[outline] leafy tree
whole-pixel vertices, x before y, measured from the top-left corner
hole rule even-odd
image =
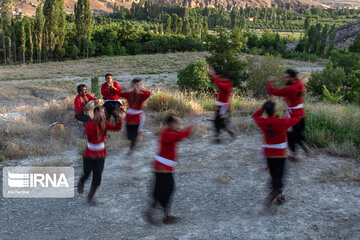
[[[357,35],[354,41],[349,47],[349,49],[350,51],[360,53],[360,33],[358,34]]]
[[[212,65],[217,73],[221,73],[233,80],[235,86],[240,87],[242,82],[246,79],[246,75],[244,70],[246,66],[246,62],[240,59],[238,56],[244,46],[245,39],[241,30],[237,28],[233,29],[230,33],[221,27],[216,27],[217,35],[213,35],[208,37],[207,43],[209,51],[211,55],[205,59],[211,67]]]

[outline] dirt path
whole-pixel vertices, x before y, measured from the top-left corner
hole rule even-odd
[[[339,182],[335,184],[327,181],[328,173],[349,164],[356,164],[350,159],[334,157],[321,152],[299,164],[289,163],[285,185],[285,193],[288,197],[288,202],[279,208],[276,216],[265,213],[262,208],[262,203],[268,191],[267,183],[269,179],[268,173],[258,173],[257,162],[258,145],[262,137],[258,134],[240,134],[233,143],[213,145],[208,138],[195,136],[180,144],[180,162],[176,176],[176,191],[173,204],[173,213],[183,218],[177,225],[167,226],[163,225],[156,227],[147,225],[140,216],[147,203],[151,173],[150,164],[156,150],[156,144],[153,133],[148,130],[145,134],[147,140],[142,143],[132,160],[128,159],[123,152],[110,152],[107,158],[102,183],[98,193],[99,206],[93,207],[86,204],[85,197],[77,194],[71,199],[6,199],[0,196],[0,239],[357,239],[360,235],[360,213],[358,209],[360,201],[360,187],[352,182]],[[78,153],[74,150],[57,157],[75,167],[77,179],[81,172]],[[209,125],[208,115],[197,118],[199,124]],[[33,165],[39,159],[31,159],[19,162],[24,165]]]

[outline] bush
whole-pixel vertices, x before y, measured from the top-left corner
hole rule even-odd
[[[317,96],[323,97],[323,92],[324,86],[326,87],[328,91],[333,93],[338,91],[339,87],[343,86],[346,80],[346,76],[345,72],[343,68],[334,66],[335,65],[331,63],[330,62],[322,72],[318,71],[313,71],[309,80],[307,84],[307,87],[309,91],[312,95]]]
[[[340,88],[338,88],[338,89],[335,93],[331,93],[324,84],[323,86],[323,101],[327,103],[331,103],[336,104],[341,102],[343,98]]]
[[[355,71],[350,75],[346,81],[346,86],[347,86],[345,95],[346,99],[347,100],[351,102],[358,103],[359,105],[360,101],[360,70],[356,70],[358,71]]]
[[[136,55],[141,53],[142,51],[142,45],[140,43],[136,42],[129,42],[126,46],[126,52],[131,55]]]
[[[284,71],[280,58],[268,55],[264,57],[247,57],[248,64],[247,69],[249,78],[248,78],[246,86],[247,90],[251,92],[254,97],[258,98],[262,98],[267,97],[267,76],[275,76],[280,79]]]
[[[100,87],[99,82],[99,78],[97,77],[92,77],[91,80],[91,91],[94,95],[97,98],[101,98]]]
[[[347,75],[350,74],[351,74],[352,71],[356,70],[360,70],[360,54],[356,53],[348,52],[344,50],[337,50],[339,51],[334,51],[332,52],[331,61],[335,66],[342,67]]]
[[[214,87],[214,86],[208,76],[207,72],[208,64],[203,60],[198,61],[200,62],[195,62],[191,63],[185,68],[179,71],[177,85],[179,86],[180,90],[185,90],[206,91],[213,91]]]

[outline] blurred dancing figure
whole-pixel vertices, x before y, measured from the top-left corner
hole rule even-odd
[[[108,72],[105,76],[105,81],[106,82],[101,85],[101,93],[105,102],[104,106],[106,110],[106,121],[110,121],[112,115],[116,120],[117,113],[120,111],[122,104],[120,100],[118,100],[120,96],[119,94],[121,93],[121,89],[118,83],[117,82],[112,80],[112,75]]]
[[[84,183],[88,178],[91,172],[93,173],[91,187],[87,197],[88,202],[93,205],[97,204],[96,200],[94,196],[98,187],[100,186],[106,153],[105,144],[105,140],[106,134],[108,130],[117,131],[121,131],[122,124],[120,114],[116,117],[117,123],[113,124],[105,120],[105,112],[103,107],[96,107],[94,110],[94,119],[87,121],[85,128],[87,136],[87,144],[86,149],[84,153],[83,160],[83,174],[79,181],[78,180],[77,189],[78,193],[82,194],[84,191]]]
[[[88,102],[92,100],[98,102],[98,99],[87,93],[86,85],[85,84],[81,84],[77,86],[77,90],[78,94],[74,101],[75,111],[75,119],[77,119],[77,120],[85,123],[91,119],[89,115],[85,114],[86,107],[85,107]]]
[[[289,69],[284,73],[283,79],[286,83],[287,87],[279,89],[274,89],[274,85],[275,77],[268,77],[268,85],[267,90],[269,95],[279,96],[284,97],[288,107],[285,112],[285,117],[297,117],[301,119],[296,125],[288,129],[288,142],[291,153],[289,156],[289,160],[296,161],[298,160],[296,156],[296,144],[299,144],[303,149],[308,156],[310,151],[306,143],[304,134],[305,126],[305,113],[304,109],[303,102],[305,91],[305,85],[297,76],[298,73],[293,69]]]
[[[131,155],[133,151],[135,146],[138,133],[142,131],[145,119],[145,115],[142,109],[143,103],[151,96],[151,92],[144,89],[141,82],[141,78],[136,78],[131,81],[131,91],[125,92],[120,93],[120,97],[127,99],[129,109],[128,107],[125,118],[126,124],[127,136],[131,143],[128,155]]]
[[[214,121],[215,129],[216,130],[214,143],[221,143],[219,136],[222,129],[226,130],[231,136],[233,138],[235,137],[235,133],[228,127],[229,117],[229,112],[231,104],[230,103],[232,92],[233,84],[231,80],[222,75],[216,75],[214,68],[210,67],[208,70],[208,74],[218,89],[217,100],[215,101],[215,105],[217,109]]]
[[[160,132],[159,141],[160,148],[158,153],[155,157],[153,164],[154,177],[155,179],[153,189],[152,201],[151,205],[144,214],[145,220],[152,224],[156,224],[158,222],[153,217],[153,212],[156,206],[159,204],[163,211],[163,223],[168,224],[178,222],[179,218],[170,215],[170,200],[174,190],[175,184],[173,175],[177,162],[177,143],[190,135],[193,127],[191,126],[181,131],[177,130],[180,123],[180,119],[173,115],[169,115],[166,119],[166,127]]]
[[[300,117],[286,118],[278,118],[275,114],[275,103],[271,101],[266,101],[262,107],[254,113],[253,118],[255,122],[260,129],[263,133],[264,137],[264,144],[262,145],[264,157],[266,157],[268,166],[272,180],[272,190],[265,200],[264,204],[267,208],[271,208],[272,203],[275,198],[277,198],[277,202],[281,204],[285,201],[285,197],[282,194],[282,190],[283,184],[282,179],[284,171],[285,161],[287,157],[287,152],[286,150],[288,146],[287,140],[287,136],[286,132],[288,128],[292,127],[300,121]],[[262,117],[262,116],[265,111],[267,118]]]

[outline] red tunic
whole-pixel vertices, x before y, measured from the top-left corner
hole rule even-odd
[[[79,94],[78,95],[75,99],[74,101],[75,109],[75,114],[80,114],[84,112],[84,108],[87,103],[92,100],[96,100],[98,99],[94,97],[88,93],[87,93],[85,97]]]
[[[301,82],[301,80],[297,78],[296,79],[291,86],[279,89],[275,89],[273,85],[269,84],[267,88],[268,94],[276,96],[279,96],[284,97],[288,107],[295,107],[303,103],[303,100],[305,92],[305,84]],[[290,113],[291,117],[304,117],[305,113],[304,108],[300,108],[298,109],[292,109]]]
[[[229,103],[232,91],[233,85],[231,80],[226,78],[221,80],[219,80],[220,75],[210,75],[211,78],[215,85],[217,85],[218,89],[217,101],[223,103]],[[221,106],[217,105],[217,108],[221,108]]]
[[[91,158],[104,158],[106,155],[106,150],[105,145],[102,150],[97,150],[89,149],[89,143],[92,145],[97,146],[102,143],[105,143],[105,139],[107,131],[108,130],[116,131],[120,131],[122,127],[122,123],[120,118],[117,123],[113,124],[107,121],[104,121],[102,127],[99,122],[95,120],[91,120],[86,123],[85,128],[87,136],[87,143],[88,141],[84,155],[84,157]]]
[[[287,129],[298,123],[301,119],[299,117],[287,118],[279,118],[274,116],[270,116],[266,118],[263,118],[262,115],[264,111],[262,107],[254,113],[253,117],[255,122],[262,131],[264,135],[265,144],[269,145],[285,143],[287,140]],[[264,153],[266,157],[286,157],[286,148],[280,149],[265,147],[264,149]]]
[[[159,156],[166,159],[174,161],[178,160],[177,159],[177,148],[176,143],[180,141],[189,136],[191,132],[191,128],[190,127],[182,131],[177,131],[169,128],[165,128],[160,134],[159,139],[160,149],[158,155]],[[175,170],[175,167],[168,166],[155,160],[153,163],[153,167],[155,171],[170,171],[170,172]]]
[[[128,101],[129,109],[140,110],[142,109],[143,102],[147,100],[150,96],[152,92],[145,90],[138,93],[134,92],[136,91],[128,92],[124,92],[120,93],[120,97],[124,98]],[[135,124],[139,124],[140,122],[140,113],[138,114],[132,114],[126,113],[126,115],[125,119],[126,123]]]
[[[101,93],[104,99],[107,100],[116,100],[120,97],[121,89],[118,83],[114,81],[113,80],[113,84],[116,89],[115,89],[108,87],[106,82],[102,84],[101,89]]]

